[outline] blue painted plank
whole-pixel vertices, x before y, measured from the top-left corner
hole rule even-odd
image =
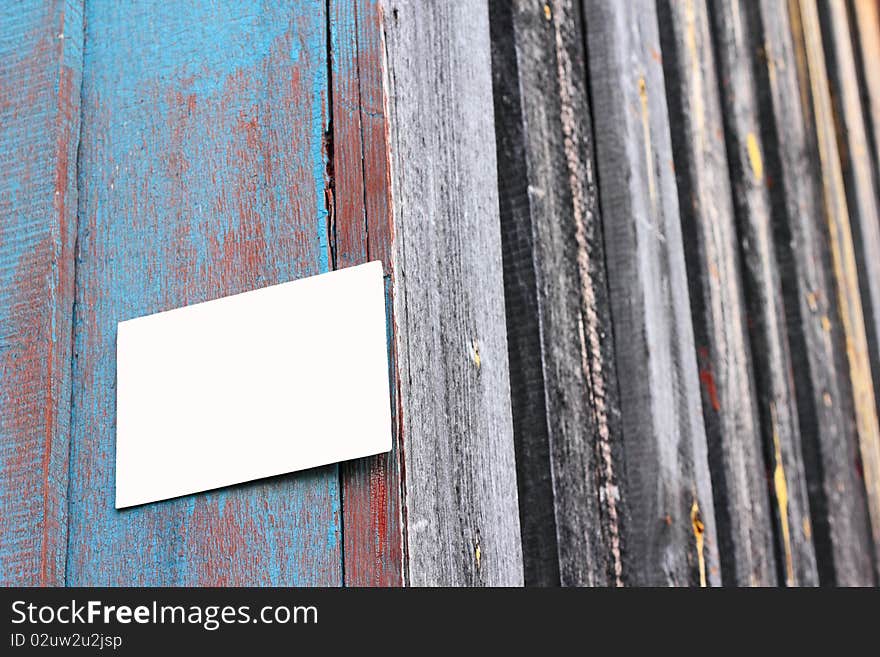
[[[75,167],[79,129],[82,50],[82,0],[56,0],[52,2],[0,3],[0,244],[0,585],[54,585],[63,583],[66,541],[71,325],[74,274],[73,267],[77,207]]]
[[[83,124],[79,178],[80,195],[74,355],[68,584],[213,585],[337,585],[341,583],[338,471],[333,466],[123,511],[114,510],[115,337],[117,321],[327,271],[329,264],[325,186],[328,85],[325,2],[290,3],[198,2],[185,5],[157,1],[126,3],[97,0],[87,3],[83,95]]]

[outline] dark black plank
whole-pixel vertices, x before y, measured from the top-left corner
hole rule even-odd
[[[580,5],[570,0],[548,2],[494,0],[490,3],[493,46],[493,71],[508,340],[526,584],[598,585],[622,583],[621,517],[624,508],[619,491],[619,406],[601,224],[599,214]]]
[[[584,5],[588,64],[601,208],[620,395],[621,437],[627,466],[622,481],[630,517],[625,536],[624,579],[627,584],[720,584],[718,547],[687,284],[656,13],[654,1],[615,2],[585,0]]]

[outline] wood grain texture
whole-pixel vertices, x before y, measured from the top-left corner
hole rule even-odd
[[[508,371],[493,118],[488,13],[486,2],[436,3],[382,0],[388,82],[388,109],[394,232],[394,295],[405,470],[406,571],[409,585],[521,585],[523,578]]]
[[[754,73],[757,80],[764,168],[772,205],[775,244],[781,276],[809,496],[811,521],[801,529],[814,540],[820,584],[859,584],[871,581],[870,546],[863,488],[856,469],[857,440],[853,423],[853,404],[829,251],[814,133],[807,128],[806,103],[798,83],[799,71],[805,63],[796,56],[788,7],[773,0],[763,0],[759,3],[743,3],[752,51],[759,55],[754,60]]]
[[[232,2],[199,2],[185,7],[162,2],[118,3],[96,0],[87,3],[84,67],[73,389],[68,584],[191,585],[341,585],[338,468],[332,466],[122,511],[113,509],[115,358],[116,323],[122,320],[329,270],[324,139],[329,115],[326,4],[318,1],[298,4],[296,9],[272,3],[255,8]]]
[[[382,260],[388,287],[388,309],[391,310],[391,220],[388,202],[390,187],[387,172],[387,145],[383,81],[382,36],[378,5],[374,0],[334,1],[330,5],[330,43],[332,88],[333,212],[331,244],[335,267],[341,268],[377,259]],[[400,497],[401,490],[399,433],[397,429],[396,362],[393,334],[394,321],[391,316],[389,337],[392,416],[394,420],[394,450],[390,453],[343,463],[340,467],[342,494],[344,574],[345,584],[352,586],[400,586],[403,582],[403,542]]]
[[[736,231],[722,121],[706,5],[702,0],[658,0],[658,14],[668,105],[672,116],[671,131],[682,224],[696,352],[701,385],[703,414],[708,444],[723,583],[730,585],[768,586],[778,581],[759,422],[745,321],[745,314]]]
[[[513,3],[490,0],[490,25],[492,46],[493,90],[498,173],[498,183],[511,399],[523,556],[524,581],[526,586],[557,586],[561,584],[556,513],[552,476],[545,378],[535,256],[535,239],[532,226],[529,191],[526,144],[527,127],[523,120],[523,108],[513,13]]]
[[[79,135],[82,50],[82,1],[60,0],[46,3],[4,4],[0,9],[0,179],[0,451],[0,586],[64,584],[66,539],[70,401],[70,365],[77,199],[76,156]]]
[[[588,97],[581,10],[578,2],[521,0],[513,3],[494,1],[490,3],[499,184],[512,399],[526,583],[530,585],[622,585],[622,520],[624,505],[618,484],[622,461],[618,437],[620,420],[612,333]]]
[[[875,0],[848,0],[849,18],[857,63],[857,69],[865,118],[865,129],[869,140],[867,146],[873,162],[875,186],[880,190],[880,66],[876,63],[880,61],[880,4]],[[877,376],[875,368],[875,380]]]
[[[841,170],[845,192],[863,314],[868,362],[862,365],[873,386],[873,399],[864,402],[874,404],[874,431],[870,439],[861,441],[861,457],[872,522],[875,551],[875,568],[880,574],[880,430],[877,426],[877,403],[880,398],[880,189],[876,184],[876,174],[867,127],[870,122],[864,113],[855,53],[845,0],[817,3],[827,65],[828,81]],[[880,67],[879,58],[868,67],[872,70]]]
[[[599,186],[620,392],[621,428],[626,467],[622,484],[632,517],[625,538],[624,582],[639,585],[712,585],[720,583],[718,546],[687,284],[655,4],[652,0],[623,3],[585,0],[584,7]]]
[[[742,0],[710,0],[708,4],[712,25],[726,146],[726,154],[735,210],[745,298],[756,387],[755,391],[766,462],[769,474],[779,581],[788,586],[815,586],[819,581],[810,527],[809,501],[803,460],[797,403],[788,338],[781,276],[773,228],[774,216],[769,187],[772,183],[764,166],[766,149],[761,134],[757,81],[753,69],[755,54],[749,39],[749,29]]]
[[[868,161],[860,160],[853,148],[865,147],[863,127],[856,89],[836,88],[840,122],[836,125],[818,8],[815,0],[798,1],[803,49],[808,76],[801,79],[811,103],[812,119],[815,124],[828,237],[837,289],[837,300],[845,341],[860,452],[859,470],[866,493],[873,545],[874,570],[880,569],[880,435],[871,366],[870,337],[877,337],[870,304],[880,300],[880,280],[866,280],[861,288],[866,293],[863,299],[860,295],[860,280],[877,276],[880,271],[880,229]],[[836,8],[830,29],[829,50],[834,53],[834,64],[844,67],[852,77],[850,83],[855,84],[843,4],[832,2],[829,7]],[[837,136],[838,124],[845,139],[855,130],[862,136],[862,142],[846,142],[849,190],[845,187]],[[854,203],[848,202],[848,190]],[[872,296],[876,289],[878,298]]]

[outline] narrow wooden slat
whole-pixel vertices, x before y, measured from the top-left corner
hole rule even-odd
[[[363,153],[358,62],[357,4],[353,2],[331,2],[329,15],[332,111],[332,134],[328,133],[328,139],[332,138],[332,186],[327,189],[333,196],[330,202],[332,216],[330,227],[332,266],[340,269],[364,263],[367,257],[366,211],[364,205],[364,181],[362,161]]]
[[[862,483],[865,487],[874,547],[873,555],[875,572],[880,566],[880,434],[871,368],[871,350],[869,341],[880,327],[880,315],[875,325],[871,305],[876,302],[880,311],[880,229],[868,162],[860,157],[858,150],[866,147],[857,90],[852,85],[856,83],[847,33],[843,3],[833,2],[834,16],[830,30],[829,49],[835,54],[834,63],[843,68],[841,75],[851,76],[836,89],[840,110],[838,114],[844,135],[856,141],[845,141],[850,189],[845,188],[828,77],[818,8],[815,0],[800,0],[799,4],[801,33],[808,77],[801,80],[811,101],[812,119],[815,123],[828,235],[837,290],[837,300],[844,334],[860,451]],[[859,269],[863,278],[867,278],[862,289],[866,291],[864,302],[860,296]],[[860,239],[859,250],[854,242],[854,235]],[[852,203],[848,202],[847,191],[851,193]]]
[[[332,466],[122,511],[113,509],[116,322],[126,319],[329,270],[324,141],[329,116],[326,2],[299,3],[295,9],[280,3],[252,7],[230,2],[200,2],[183,6],[158,1],[123,3],[95,0],[87,4],[83,96],[73,398],[68,579],[69,584],[240,584],[339,585],[341,581],[338,469]]]
[[[621,427],[626,466],[623,486],[631,519],[625,538],[624,582],[657,585],[720,584],[717,536],[691,319],[677,194],[674,172],[655,3],[651,0],[621,3],[585,0],[584,7],[599,186],[620,393]]]
[[[679,198],[692,313],[702,395],[702,407],[708,443],[723,581],[726,585],[771,585],[778,580],[759,422],[750,361],[751,354],[745,326],[745,314],[738,249],[719,98],[706,7],[702,0],[658,0],[659,25],[668,103],[672,116],[671,131]]]
[[[876,186],[880,189],[880,66],[876,63],[880,61],[880,4],[875,0],[849,0],[850,22],[858,64],[858,71],[862,92],[863,109],[866,123],[865,127],[869,141],[867,145],[873,161]]]
[[[490,26],[492,46],[493,90],[498,173],[498,183],[511,398],[523,556],[524,580],[526,586],[557,586],[561,583],[556,516],[551,466],[545,378],[542,351],[534,240],[531,218],[524,122],[512,2],[490,0]]]
[[[4,3],[0,9],[0,179],[0,453],[0,586],[59,585],[64,583],[67,524],[67,495],[70,405],[70,367],[77,195],[76,184],[76,155],[79,135],[83,29],[81,0],[61,0],[42,3]]]
[[[757,83],[753,68],[755,54],[750,43],[744,4],[741,0],[710,0],[708,4],[712,23],[728,164],[737,223],[747,315],[763,444],[770,477],[776,537],[777,567],[781,582],[789,586],[814,586],[819,582],[810,526],[809,505],[791,357],[789,347],[781,277],[773,228],[774,217],[769,187],[771,183],[765,168],[765,148],[761,133]]]
[[[619,490],[619,412],[613,342],[595,172],[580,3],[567,0],[547,1],[490,2],[500,203],[511,382],[526,584],[533,585],[622,585],[622,517],[624,505]]]
[[[388,283],[392,272],[390,259],[391,233],[388,203],[387,152],[382,71],[381,30],[378,7],[374,0],[335,1],[331,2],[330,26],[332,74],[332,91],[334,239],[335,266],[340,268],[376,259],[382,260]],[[401,526],[399,449],[395,422],[395,448],[391,453],[344,463],[341,467],[344,571],[345,584],[352,586],[400,586],[403,582],[403,551]],[[393,336],[389,335],[393,417],[397,415],[395,351]],[[389,311],[391,305],[389,284]]]
[[[743,4],[748,26],[747,34],[754,58],[754,73],[757,81],[764,169],[772,205],[775,247],[780,269],[809,496],[811,522],[802,527],[804,533],[813,537],[820,584],[862,584],[871,578],[870,550],[863,490],[853,460],[857,446],[852,420],[852,398],[848,382],[847,366],[836,300],[832,296],[835,285],[831,269],[814,138],[808,129],[804,103],[798,83],[798,70],[802,65],[795,53],[788,6],[772,0]]]
[[[493,130],[488,15],[486,2],[436,3],[382,0],[388,76],[388,110],[394,228],[394,307],[396,320],[405,471],[406,572],[410,585],[519,585],[523,580],[507,358],[494,134]]]

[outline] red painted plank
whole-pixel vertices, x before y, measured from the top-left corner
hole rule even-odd
[[[179,4],[154,0],[126,3],[92,0],[87,4],[83,101],[72,430],[68,578],[69,584],[212,585],[341,585],[341,568],[338,467],[330,466],[122,511],[113,509],[116,322],[129,318],[315,274],[329,269],[324,140],[329,121],[326,4],[322,1],[252,5],[228,1]]]
[[[68,435],[70,392],[70,357],[77,202],[75,168],[79,131],[82,52],[82,1],[62,0],[44,3],[4,3],[0,9],[0,177],[0,409],[0,585],[63,585],[67,528]]]
[[[334,223],[336,266],[341,268],[376,259],[382,259],[390,296],[392,271],[390,259],[392,234],[389,207],[389,190],[386,128],[384,103],[381,31],[378,5],[372,0],[353,2],[331,2],[331,41],[333,120]],[[401,528],[399,424],[396,420],[393,452],[347,463],[342,466],[342,492],[345,584],[355,586],[399,586],[403,584],[403,536]],[[396,398],[396,362],[393,336],[389,335],[393,416],[400,419]],[[390,312],[391,298],[386,301]]]

